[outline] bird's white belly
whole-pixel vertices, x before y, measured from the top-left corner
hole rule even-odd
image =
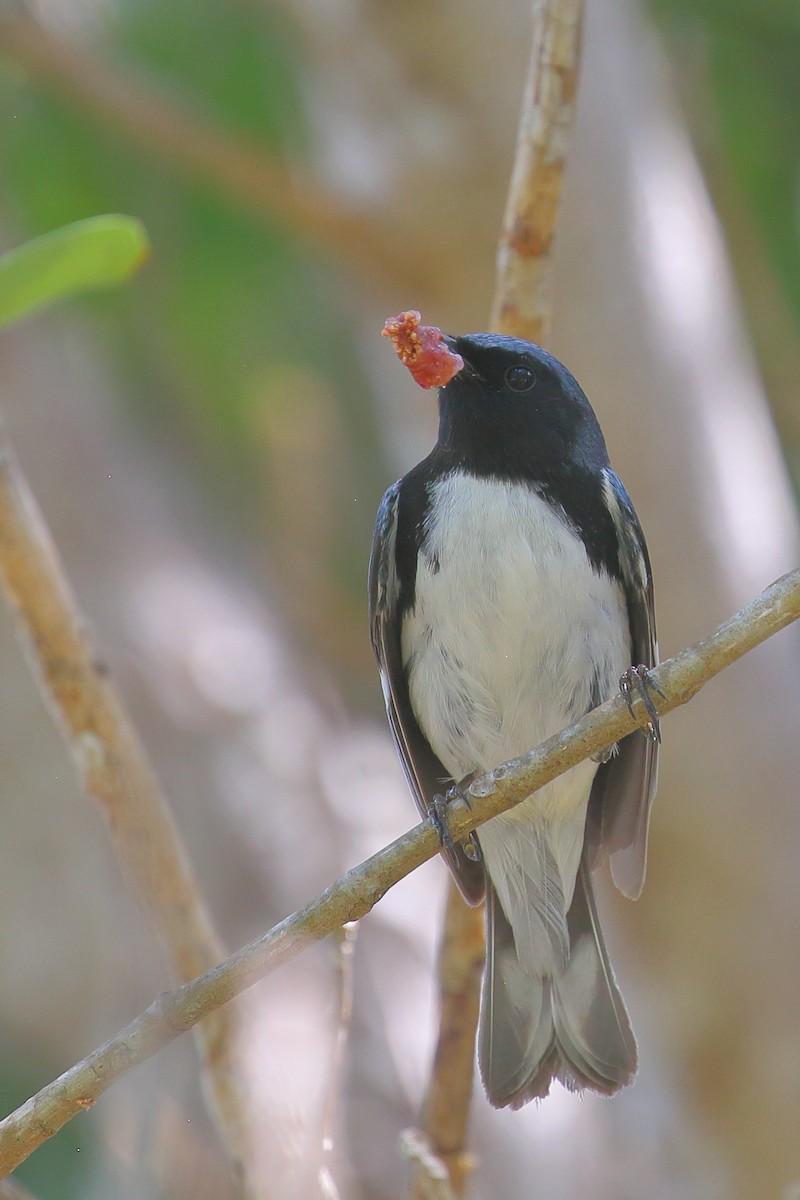
[[[404,617],[401,648],[408,675],[411,701],[421,729],[447,770],[458,780],[471,771],[486,771],[540,743],[588,710],[594,697],[607,698],[616,690],[620,674],[631,664],[628,623],[623,591],[609,576],[593,571],[580,540],[564,519],[524,484],[503,484],[458,473],[438,482],[424,552],[419,558],[414,609]],[[533,800],[540,815],[556,819],[585,805],[596,766],[585,762],[540,791]]]

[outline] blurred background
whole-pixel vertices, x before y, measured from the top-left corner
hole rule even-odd
[[[374,513],[384,488],[427,452],[435,433],[434,398],[415,388],[378,334],[386,316],[408,306],[453,332],[484,329],[529,46],[531,6],[524,0],[389,4],[355,0],[33,0],[0,6],[1,248],[93,213],[124,211],[145,221],[154,249],[145,271],[119,292],[70,303],[4,333],[0,347],[1,408],[98,643],[167,788],[208,902],[231,950],[271,925],[417,819],[387,734],[366,627],[365,575]],[[588,391],[649,538],[663,655],[694,641],[797,561],[800,460],[800,5],[790,0],[588,0],[579,106],[558,245],[553,346]],[[648,886],[636,906],[605,890],[612,954],[641,1044],[637,1083],[614,1102],[557,1094],[514,1115],[474,1101],[475,1196],[606,1199],[797,1197],[800,1192],[800,808],[797,803],[800,645],[792,629],[741,662],[665,722],[662,782],[653,820]],[[0,1108],[10,1110],[127,1021],[169,982],[163,960],[113,861],[102,819],[78,791],[70,762],[2,613],[0,695]],[[337,1098],[334,1176],[342,1196],[373,1200],[402,1194],[407,1169],[396,1153],[397,1133],[416,1120],[434,1039],[433,962],[446,873],[435,861],[398,886],[362,924],[355,955],[355,1014]],[[191,1039],[183,1038],[124,1080],[18,1169],[40,1200],[232,1197],[222,1154],[203,1108]],[[321,1195],[317,1175],[339,1007],[336,953],[324,944],[255,988],[237,1009],[242,1074],[254,1112],[253,1153],[273,1198]]]

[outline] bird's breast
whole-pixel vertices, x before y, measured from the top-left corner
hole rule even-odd
[[[619,675],[630,665],[630,642],[625,602],[620,584],[592,568],[582,542],[565,517],[531,487],[454,473],[432,485],[417,568],[414,602],[403,621],[401,644],[411,700],[420,727],[446,768],[458,779],[472,770],[487,770],[543,741],[616,690]]]

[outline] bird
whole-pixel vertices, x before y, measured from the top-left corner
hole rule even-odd
[[[430,454],[386,491],[377,514],[369,570],[370,629],[392,735],[411,790],[422,815],[434,814],[448,790],[538,745],[622,689],[628,700],[638,689],[651,717],[648,727],[622,738],[611,751],[575,766],[509,810],[481,825],[464,844],[444,836],[441,851],[466,902],[486,905],[487,944],[477,1041],[480,1075],[491,1106],[516,1108],[547,1096],[554,1079],[570,1090],[613,1095],[632,1080],[637,1070],[637,1042],[608,957],[593,893],[593,872],[607,860],[615,886],[627,897],[637,899],[644,883],[649,816],[657,781],[658,725],[647,682],[657,656],[652,574],[645,537],[625,488],[610,466],[605,440],[591,405],[572,373],[552,354],[528,341],[492,333],[446,335],[437,330],[439,351],[453,360],[438,394],[438,439]]]

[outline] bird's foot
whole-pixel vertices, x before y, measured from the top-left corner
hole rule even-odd
[[[640,699],[648,714],[649,720],[642,732],[654,743],[660,743],[661,739],[658,715],[651,695],[652,691],[666,700],[665,694],[646,666],[638,665],[628,669],[620,679],[620,691],[631,715],[635,718],[634,698]]]
[[[447,850],[453,852],[456,847],[456,842],[450,829],[448,813],[449,805],[461,799],[470,811],[472,807],[467,791],[458,784],[453,784],[446,793],[434,795],[428,807],[428,815],[439,837],[441,845]],[[469,839],[461,844],[466,856],[476,862],[480,856],[476,845],[471,834]]]
[[[606,764],[613,756],[615,752],[615,747],[609,747],[600,751],[596,754],[590,756],[591,761],[601,765]]]

